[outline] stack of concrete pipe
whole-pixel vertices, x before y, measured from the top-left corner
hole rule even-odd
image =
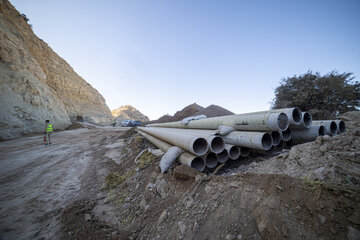
[[[156,146],[166,152],[172,147],[176,146],[186,151],[177,158],[180,163],[185,164],[202,172],[206,168],[215,168],[219,163],[223,163],[229,160],[240,160],[252,154],[257,154],[270,155],[283,150],[283,148],[291,148],[292,145],[313,141],[319,136],[326,135],[333,136],[345,132],[345,123],[340,120],[334,120],[313,121],[310,112],[302,112],[298,107],[290,108],[225,116],[208,118],[192,118],[188,121],[183,121],[151,124],[144,127],[138,127],[137,131],[144,137]]]

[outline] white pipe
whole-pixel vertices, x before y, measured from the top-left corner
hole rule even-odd
[[[298,144],[316,140],[316,137],[325,135],[326,131],[325,127],[321,125],[313,125],[309,128],[305,129],[292,130],[292,140],[294,144]]]
[[[162,140],[179,147],[186,151],[190,152],[198,156],[201,156],[205,154],[208,150],[208,145],[207,140],[201,137],[194,136],[190,135],[185,135],[180,133],[172,132],[167,131],[162,129],[156,128],[136,127],[142,131],[154,136]]]
[[[326,130],[326,134],[331,136],[335,136],[337,132],[337,125],[335,121],[331,120],[319,120],[311,122],[313,123],[311,124],[315,125],[322,125],[324,126]]]
[[[201,172],[205,169],[205,162],[203,158],[192,154],[187,152],[185,152],[179,156],[178,161],[182,164],[186,165],[195,169]],[[139,135],[140,134],[157,147],[163,151],[166,152],[173,146],[153,136],[142,131],[138,130]]]
[[[235,160],[239,158],[240,154],[240,147],[238,146],[233,145],[229,144],[225,144],[225,149],[228,151],[228,155],[231,160]]]

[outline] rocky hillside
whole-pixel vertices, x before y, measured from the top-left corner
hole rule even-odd
[[[42,40],[36,36],[27,22],[27,18],[23,16],[6,0],[0,0],[0,74],[1,78],[0,87],[0,99],[1,103],[0,118],[0,139],[8,139],[20,136],[24,133],[42,131],[44,120],[50,119],[56,129],[63,129],[71,124],[70,119],[79,114],[86,115],[88,120],[97,123],[106,123],[111,117],[111,113],[102,96],[73,70],[70,65],[59,56]]]
[[[149,118],[140,112],[140,111],[133,107],[129,105],[125,105],[127,106],[121,106],[120,108],[116,109],[111,112],[113,116],[114,117],[119,120],[127,120],[125,119],[134,120],[139,120],[143,122],[148,122],[149,120]]]

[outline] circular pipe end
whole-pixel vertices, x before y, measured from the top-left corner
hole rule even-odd
[[[295,124],[298,125],[301,123],[302,115],[302,111],[299,109],[301,108],[295,107],[292,112],[292,117]]]
[[[339,124],[338,129],[340,133],[344,133],[346,129],[345,122],[341,120],[340,122],[339,120]]]
[[[281,140],[281,136],[279,132],[280,131],[273,131],[271,134],[273,142],[273,146],[278,146]]]
[[[205,163],[208,168],[212,168],[216,167],[217,163],[218,163],[218,159],[217,154],[211,152],[209,153],[205,156]]]
[[[306,128],[310,128],[312,124],[312,117],[310,113],[308,112],[304,112],[303,115],[303,119],[304,125]]]
[[[289,121],[287,115],[284,113],[280,113],[278,116],[277,121],[277,125],[278,123],[279,130],[283,131],[284,130],[288,127]]]
[[[227,161],[228,159],[228,151],[225,149],[223,149],[223,151],[217,154],[218,162],[223,163]]]
[[[330,126],[330,131],[332,135],[335,135],[337,131],[337,125],[335,121],[331,121]]]
[[[203,155],[207,152],[209,147],[207,142],[205,138],[196,138],[192,145],[193,152],[197,155],[199,156]]]
[[[321,125],[319,128],[318,133],[319,136],[324,136],[326,133],[326,128],[325,127]]]
[[[204,171],[205,167],[205,162],[203,158],[199,157],[195,157],[192,161],[191,163],[191,167],[199,171],[200,172]]]
[[[272,143],[273,141],[271,135],[268,133],[264,133],[261,140],[262,146],[264,150],[268,150],[272,147]]]
[[[281,132],[282,140],[285,141],[289,141],[291,138],[291,130],[292,129],[288,128],[286,130]]]
[[[214,136],[211,141],[209,148],[210,148],[212,152],[217,153],[221,153],[224,149],[225,148],[225,144],[223,138],[218,136]]]
[[[239,146],[233,146],[229,149],[228,154],[228,155],[231,160],[235,160],[239,158],[241,149]]]
[[[243,157],[248,157],[250,154],[250,148],[244,147],[240,147],[240,156]]]

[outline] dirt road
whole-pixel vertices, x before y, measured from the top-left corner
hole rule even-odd
[[[104,177],[107,173],[106,162],[113,153],[108,153],[109,156],[103,156],[111,147],[106,145],[107,140],[118,138],[128,129],[120,128],[103,127],[90,129],[86,128],[60,132],[54,132],[53,137],[53,145],[43,146],[43,136],[28,137],[0,143],[0,239],[60,239],[60,218],[62,210],[70,203],[83,195],[88,195],[102,187]]]

